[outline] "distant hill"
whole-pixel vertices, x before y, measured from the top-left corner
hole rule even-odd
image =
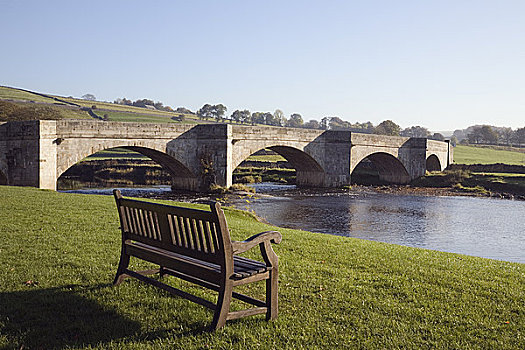
[[[58,96],[16,88],[4,86],[0,86],[0,121],[13,120],[42,119],[60,119],[64,118],[81,119],[101,119],[109,121],[138,122],[165,123],[203,123],[193,114],[184,114],[159,110],[116,104],[108,102],[86,100],[69,97]]]

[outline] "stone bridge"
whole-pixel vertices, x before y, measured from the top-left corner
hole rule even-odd
[[[158,163],[172,175],[174,188],[198,190],[210,180],[222,186],[231,186],[233,170],[250,155],[261,149],[271,149],[286,158],[297,171],[297,182],[298,186],[323,187],[339,187],[350,183],[351,175],[358,164],[365,159],[371,160],[379,171],[380,178],[392,183],[406,183],[425,174],[426,170],[442,170],[452,162],[452,154],[448,143],[418,138],[394,137],[354,133],[347,131],[330,131],[262,126],[242,126],[223,124],[161,124],[110,122],[79,120],[39,121],[9,122],[0,124],[0,184],[56,189],[57,179],[69,168],[89,155],[108,148],[121,147],[142,153]]]

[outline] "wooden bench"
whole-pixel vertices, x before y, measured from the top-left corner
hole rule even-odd
[[[119,190],[113,190],[119,214],[122,234],[122,245],[120,261],[114,282],[116,286],[126,277],[133,277],[212,309],[214,313],[211,330],[224,326],[226,321],[265,312],[267,320],[276,319],[278,312],[278,258],[272,248],[270,243],[280,243],[282,237],[278,231],[268,231],[257,234],[244,241],[231,241],[224,213],[218,203],[211,202],[209,211],[159,204],[133,199],[123,198]],[[147,276],[155,273],[174,276],[218,292],[218,298],[216,304]],[[266,279],[266,300],[262,301],[233,291],[233,287]],[[128,269],[131,256],[159,265],[158,269],[143,271],[135,271]],[[263,262],[236,255],[246,251],[259,245]],[[232,297],[255,306],[241,311],[229,311]]]

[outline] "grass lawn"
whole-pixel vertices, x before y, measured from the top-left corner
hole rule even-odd
[[[502,163],[512,165],[525,165],[525,153],[502,150],[469,146],[457,145],[453,151],[454,163],[459,164],[487,164]]]
[[[212,313],[202,307],[134,280],[129,280],[117,287],[110,286],[119,257],[120,239],[117,214],[112,197],[66,194],[39,189],[0,186],[0,265],[0,349],[38,348],[159,349],[326,349],[330,348],[403,349],[521,349],[525,348],[525,265],[491,260],[282,228],[283,242],[275,247],[280,260],[279,319],[269,323],[259,316],[228,322],[225,328],[215,333],[202,332],[211,321]],[[245,212],[227,209],[226,214],[233,238],[239,239],[273,228],[255,220]],[[198,287],[188,287],[196,294],[209,296],[213,294]],[[263,294],[263,287],[250,285],[247,292]],[[176,285],[184,284],[169,278]]]

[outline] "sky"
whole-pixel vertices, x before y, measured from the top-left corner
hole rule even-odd
[[[525,126],[525,0],[440,0],[286,1],[212,0],[172,1],[44,1],[0,0],[0,84],[53,94],[78,97],[88,93],[95,95],[98,100],[112,101],[124,97],[133,100],[147,98],[175,107],[183,106],[195,111],[205,104],[225,104],[230,115],[236,109],[265,112],[281,109],[287,117],[293,113],[300,113],[305,121],[334,115],[352,123],[370,121],[375,125],[389,118],[403,128],[419,125],[434,131],[450,131],[478,124],[486,124],[516,128]]]

